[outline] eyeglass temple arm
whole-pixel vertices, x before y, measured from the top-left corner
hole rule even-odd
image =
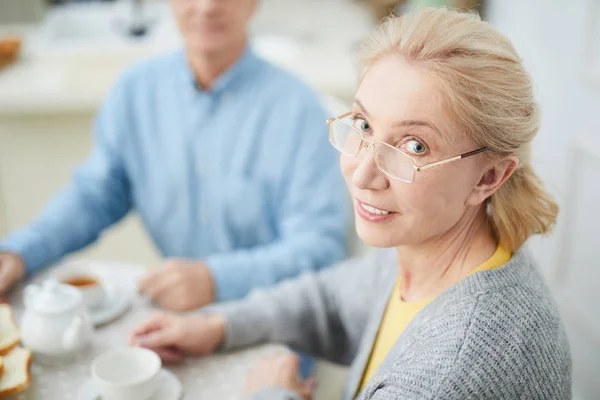
[[[487,147],[483,147],[476,150],[471,151],[460,155],[443,160],[429,164],[419,167],[415,167],[417,171],[421,171],[424,170],[441,165],[445,164],[475,155],[488,150],[488,148]]]
[[[326,124],[328,125],[332,122],[337,119],[339,119],[347,117],[347,116],[352,114],[351,110],[350,112],[345,113],[339,116],[330,118],[326,120]]]

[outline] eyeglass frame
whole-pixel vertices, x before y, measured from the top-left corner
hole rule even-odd
[[[339,152],[352,158],[356,158],[360,153],[361,149],[365,147],[365,142],[369,144],[373,147],[374,155],[378,156],[374,146],[378,143],[385,145],[407,157],[413,162],[414,173],[411,181],[407,181],[392,175],[380,167],[376,156],[375,161],[378,169],[390,178],[406,183],[413,183],[417,172],[418,172],[466,158],[490,150],[487,146],[455,156],[438,161],[426,164],[418,167],[415,159],[399,149],[383,141],[375,141],[367,139],[363,136],[363,133],[354,126],[341,119],[353,114],[352,112],[348,112],[339,116],[330,118],[325,121],[328,127],[328,138],[331,145]],[[331,123],[337,120],[346,125],[358,133],[361,137],[361,141],[356,153],[353,157],[339,149],[332,141],[331,127]]]

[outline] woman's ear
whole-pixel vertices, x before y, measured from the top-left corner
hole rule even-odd
[[[465,202],[465,205],[470,206],[475,206],[481,204],[495,192],[515,171],[520,163],[516,156],[510,156],[499,160],[492,165],[486,170],[477,184],[472,190]]]

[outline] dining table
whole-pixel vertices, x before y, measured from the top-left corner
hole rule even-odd
[[[25,280],[12,290],[8,300],[18,325],[24,312],[23,297],[22,293],[25,286],[32,283],[39,284],[73,264],[84,265],[106,281],[111,282],[111,290],[119,290],[127,293],[128,303],[122,314],[96,327],[91,343],[87,350],[78,353],[65,362],[55,365],[36,362],[35,355],[31,367],[31,384],[27,391],[13,397],[19,400],[81,400],[80,388],[91,380],[90,367],[93,359],[99,354],[111,349],[128,346],[129,334],[134,327],[153,313],[157,312],[157,308],[149,301],[138,295],[138,282],[148,269],[144,266],[126,262],[114,261],[77,260],[51,267]],[[230,400],[242,398],[244,393],[245,375],[261,358],[285,349],[283,345],[269,344],[230,353],[219,353],[202,358],[188,357],[180,364],[163,366],[178,378],[182,386],[182,399],[209,399]]]

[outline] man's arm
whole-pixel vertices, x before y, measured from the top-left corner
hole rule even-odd
[[[349,217],[347,192],[339,170],[339,157],[328,142],[325,114],[316,102],[303,108],[289,124],[294,130],[289,134],[295,139],[289,165],[284,166],[289,172],[282,201],[274,205],[280,237],[274,242],[258,248],[237,250],[230,253],[211,256],[206,259],[215,283],[217,302],[244,297],[252,288],[272,285],[282,280],[335,263],[344,257]]]
[[[20,255],[23,259],[28,272],[32,272],[62,257],[87,245],[97,239],[102,230],[121,219],[131,208],[130,186],[125,169],[119,154],[128,125],[127,81],[121,79],[106,100],[96,119],[94,126],[94,146],[90,158],[76,170],[71,182],[54,197],[35,221],[30,225],[13,232],[0,243],[0,249]]]

